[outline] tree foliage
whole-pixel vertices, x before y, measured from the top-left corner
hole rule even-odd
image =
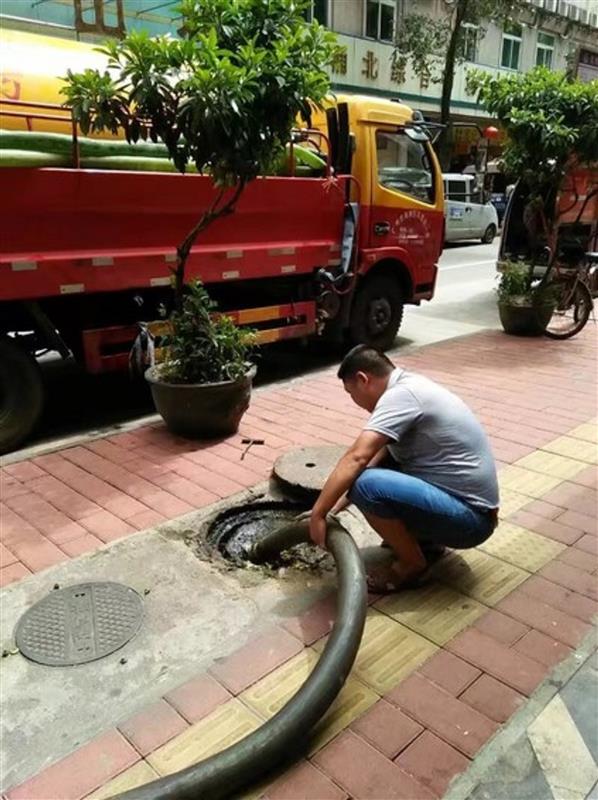
[[[417,0],[413,2],[416,10],[403,16],[399,21],[397,31],[393,61],[402,72],[409,64],[418,78],[438,83],[444,81],[448,69],[454,73],[454,67],[467,59],[466,44],[466,36],[467,24],[478,27],[478,35],[482,36],[485,31],[484,24],[491,21],[501,24],[515,19],[519,10],[524,6],[523,0],[456,0],[444,3],[445,13],[443,17],[437,18],[418,11]],[[452,64],[447,63],[446,55],[454,38],[454,54]]]
[[[168,35],[151,37],[144,31],[131,31],[124,39],[108,41],[100,50],[108,57],[108,70],[89,69],[77,74],[69,71],[63,93],[84,133],[123,130],[128,141],[135,142],[140,138],[163,141],[177,169],[182,172],[191,161],[200,172],[208,169],[218,185],[232,186],[268,172],[286,142],[298,116],[309,119],[310,101],[318,105],[330,89],[325,69],[336,53],[335,37],[316,22],[308,24],[303,15],[307,0],[183,0],[177,10],[182,15],[181,40]]]
[[[468,58],[466,34],[468,24],[477,27],[477,37],[484,36],[484,22],[492,21],[501,24],[514,20],[523,7],[527,6],[526,0],[444,0],[445,15],[437,19],[417,10],[417,0],[413,0],[416,10],[403,16],[399,22],[393,59],[393,67],[398,75],[404,75],[409,63],[417,76],[424,82],[442,82],[440,122],[446,125],[450,119],[450,106],[456,67]],[[447,167],[449,159],[449,139],[445,130],[441,134],[437,143],[437,147],[443,166]]]
[[[468,75],[468,90],[477,95],[478,102],[493,116],[497,118],[507,135],[503,156],[506,171],[513,176],[522,177],[534,194],[544,193],[547,187],[558,189],[573,159],[583,163],[598,162],[598,80],[586,83],[568,79],[564,73],[551,71],[543,67],[538,67],[527,73],[496,77],[479,70],[472,70]]]
[[[468,86],[488,113],[496,117],[507,134],[503,157],[506,173],[521,180],[527,198],[522,216],[531,247],[531,262],[526,269],[519,264],[519,271],[513,269],[502,276],[498,294],[504,298],[513,293],[524,294],[519,283],[532,292],[535,259],[543,254],[539,244],[548,245],[554,259],[558,257],[557,248],[559,213],[555,204],[559,189],[570,188],[575,198],[573,208],[587,201],[598,190],[597,186],[586,186],[586,201],[578,199],[575,181],[567,178],[578,164],[590,164],[598,161],[598,81],[586,83],[570,79],[563,73],[553,72],[543,67],[538,67],[527,73],[498,77],[476,70],[468,73]],[[533,295],[537,300],[547,288],[550,271],[546,270],[543,279]]]
[[[175,309],[182,313],[185,264],[197,236],[219,218],[232,212],[246,184],[259,175],[267,174],[279,158],[298,117],[309,122],[311,104],[319,106],[330,90],[329,78],[325,70],[337,54],[336,37],[316,22],[307,23],[304,15],[310,0],[182,0],[176,11],[182,16],[181,39],[166,35],[152,38],[146,32],[132,31],[124,39],[109,41],[99,50],[108,58],[107,70],[88,69],[80,73],[68,72],[62,92],[83,132],[123,131],[129,143],[148,138],[164,143],[177,170],[184,173],[188,164],[194,163],[199,172],[210,172],[216,187],[213,201],[178,247],[175,275]]]

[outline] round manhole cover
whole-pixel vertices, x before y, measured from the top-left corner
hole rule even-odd
[[[110,582],[91,582],[54,591],[29,609],[19,620],[15,633],[16,644],[22,654],[27,658],[38,663],[53,666],[67,666],[89,662],[108,655],[125,645],[139,630],[143,614],[142,599],[135,590],[124,585]]]
[[[274,476],[282,487],[291,494],[297,496],[304,496],[312,498],[321,491],[328,477],[342,456],[346,451],[346,447],[338,446],[301,447],[289,451],[276,460],[273,470]]]

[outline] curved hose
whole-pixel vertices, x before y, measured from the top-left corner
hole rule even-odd
[[[221,752],[185,769],[119,795],[124,800],[211,800],[228,797],[243,787],[258,779],[305,744],[309,733],[338,695],[352,667],[362,636],[366,611],[366,584],[363,563],[354,541],[335,518],[328,523],[327,546],[335,560],[338,573],[338,588],[337,617],[329,639],[314,669],[301,688],[276,715],[239,742]],[[256,544],[251,554],[252,560],[263,561],[285,549],[308,540],[308,524],[306,518],[299,518],[294,522],[274,531]]]

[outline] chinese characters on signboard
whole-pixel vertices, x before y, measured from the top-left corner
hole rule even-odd
[[[374,52],[370,50],[368,50],[365,57],[362,58],[363,67],[361,74],[368,79],[375,80],[378,78],[379,70],[379,61]]]
[[[348,60],[347,47],[339,48],[332,61],[331,68],[333,74],[346,75],[347,71]]]

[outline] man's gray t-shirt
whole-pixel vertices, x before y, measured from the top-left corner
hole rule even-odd
[[[404,473],[412,475],[437,486],[477,507],[486,508],[498,508],[499,497],[495,463],[486,434],[472,412],[463,401],[451,392],[423,376],[397,368],[392,373],[386,390],[379,400],[365,428],[383,434],[391,439],[388,449]]]

